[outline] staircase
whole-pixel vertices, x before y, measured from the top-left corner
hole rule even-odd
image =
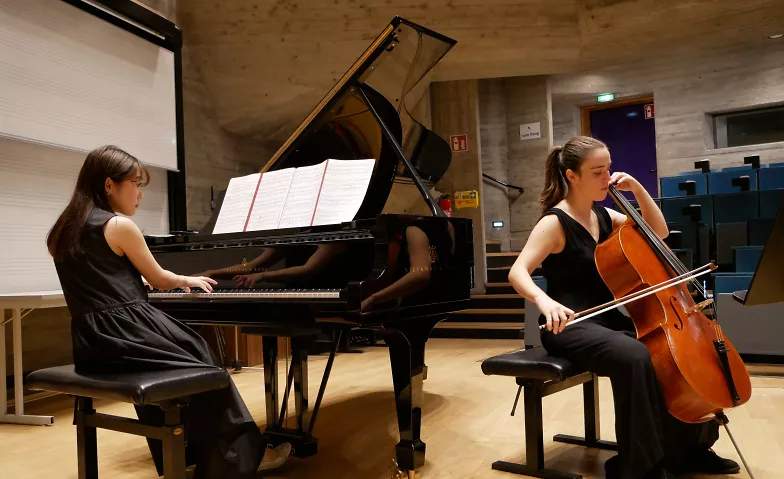
[[[522,339],[524,322],[524,299],[516,293],[508,281],[508,273],[520,252],[501,253],[500,243],[489,241],[486,247],[486,260],[488,271],[488,281],[485,294],[471,296],[469,309],[451,313],[449,319],[438,324],[430,337],[447,338],[506,339]]]

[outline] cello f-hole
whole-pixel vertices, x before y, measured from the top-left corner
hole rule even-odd
[[[673,326],[678,330],[682,330],[684,326],[683,321],[679,313],[679,307],[677,299],[673,295],[670,298],[670,305],[678,320],[678,322]]]

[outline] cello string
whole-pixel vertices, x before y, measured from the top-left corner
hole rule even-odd
[[[686,267],[669,248],[663,246],[663,241],[654,233],[650,227],[632,206],[624,196],[620,194],[611,184],[609,188],[617,202],[621,203],[626,212],[644,232],[649,242],[670,265],[677,274],[685,274],[688,270]],[[694,279],[691,282],[693,287],[701,294],[704,299],[707,299],[707,295],[699,282]]]

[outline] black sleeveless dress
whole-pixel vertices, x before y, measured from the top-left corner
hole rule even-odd
[[[657,466],[678,467],[696,450],[709,448],[718,438],[718,424],[714,421],[698,424],[683,423],[668,413],[648,349],[643,343],[637,340],[633,321],[615,308],[603,314],[569,326],[557,335],[544,329],[541,334],[542,346],[551,354],[566,358],[583,368],[601,376],[609,377],[612,385],[615,413],[615,428],[619,454],[620,477],[627,479],[640,479]],[[543,273],[547,281],[546,295],[576,312],[613,300],[613,296],[599,275],[595,263],[594,254],[597,244],[605,241],[612,231],[612,218],[603,206],[595,204],[592,208],[598,219],[600,228],[599,242],[595,241],[587,229],[561,209],[552,208],[543,214],[556,214],[566,237],[563,252],[549,255],[542,263]],[[540,324],[544,324],[544,316],[540,316]]]
[[[120,372],[212,366],[217,368],[219,363],[207,344],[196,332],[157,309],[148,302],[147,290],[142,282],[140,274],[126,256],[118,256],[109,246],[104,237],[103,227],[115,214],[95,207],[89,216],[80,240],[84,253],[55,263],[66,302],[72,317],[71,326],[74,363],[77,370],[101,372]],[[239,478],[254,477],[266,447],[259,430],[232,381],[228,388],[195,396],[185,412],[188,465],[196,463],[195,478]],[[163,418],[158,407],[135,407],[140,420],[163,425]],[[158,473],[162,474],[161,445],[159,440],[148,440]]]

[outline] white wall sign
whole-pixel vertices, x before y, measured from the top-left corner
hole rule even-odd
[[[540,126],[540,122],[534,122],[536,123],[522,124],[520,126],[520,141],[535,139],[541,137]]]

